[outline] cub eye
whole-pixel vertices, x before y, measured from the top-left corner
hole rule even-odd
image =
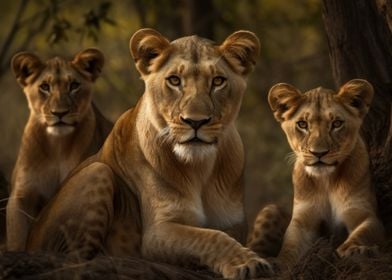
[[[46,92],[44,93],[48,93],[50,89],[50,87],[48,83],[42,83],[39,87],[41,91]]]
[[[212,85],[215,87],[216,87],[220,86],[224,84],[226,80],[227,79],[221,76],[216,76],[218,77],[214,77],[212,81]]]
[[[301,129],[303,129],[303,130],[308,128],[308,123],[305,121],[298,121],[297,123],[297,127]]]
[[[173,86],[179,86],[181,84],[181,80],[180,77],[176,76],[177,75],[173,75],[171,76],[170,76],[167,78],[166,79],[169,83],[170,84]]]
[[[332,128],[336,129],[341,127],[343,125],[343,121],[339,120],[336,120],[332,122]]]
[[[80,84],[79,82],[73,81],[72,83],[71,81],[70,87],[70,91],[75,91],[73,90],[79,89],[80,85]]]

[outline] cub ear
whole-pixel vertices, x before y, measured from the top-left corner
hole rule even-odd
[[[19,84],[23,87],[32,82],[35,77],[39,75],[44,66],[41,60],[35,55],[31,53],[27,52],[21,52],[14,55],[11,61],[11,67],[14,74]]]
[[[146,29],[141,29],[134,33],[130,40],[129,45],[130,51],[135,63],[138,70],[142,75],[148,75],[151,71],[150,66],[152,65],[153,61],[163,54],[165,50],[169,49],[170,44],[169,40],[164,37],[158,31],[148,28],[144,28]]]
[[[275,118],[277,121],[282,122],[286,120],[295,113],[297,109],[299,104],[303,98],[300,91],[292,85],[284,83],[280,83],[273,86],[270,90],[268,94],[268,101]]]
[[[104,65],[104,56],[102,52],[97,49],[93,48],[89,48],[80,52],[76,54],[71,63],[82,75],[86,77],[92,81],[96,80],[100,74]]]
[[[361,79],[353,79],[348,82],[341,87],[337,95],[344,103],[354,108],[358,111],[360,118],[364,117],[367,113],[369,109],[374,93],[373,87],[368,81]]]
[[[242,75],[246,75],[252,70],[260,51],[260,42],[257,36],[253,33],[249,31],[242,31],[242,30],[234,33],[227,37],[225,41],[219,46],[219,49],[228,63],[229,63],[235,72]]]

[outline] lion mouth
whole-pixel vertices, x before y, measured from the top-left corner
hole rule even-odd
[[[201,139],[196,136],[191,139],[180,143],[180,144],[197,145],[206,145],[204,144],[211,145],[216,144],[216,141],[210,141],[212,142],[206,141],[205,141]]]
[[[54,127],[61,127],[74,126],[74,124],[70,124],[63,121],[61,121],[51,124],[49,124],[49,126]]]
[[[337,162],[329,163],[324,162],[320,160],[316,162],[308,165],[309,166],[314,167],[318,167],[320,168],[325,167],[336,166],[337,164]]]

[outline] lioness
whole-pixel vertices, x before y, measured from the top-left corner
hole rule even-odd
[[[243,182],[244,154],[241,140],[234,123],[239,111],[246,84],[246,78],[255,63],[259,50],[259,40],[252,32],[238,31],[231,35],[220,45],[196,36],[185,37],[171,42],[153,29],[142,29],[135,33],[130,40],[130,50],[145,85],[145,92],[134,108],[128,111],[121,116],[95,159],[84,164],[65,184],[41,217],[31,235],[28,249],[33,250],[49,250],[68,253],[82,257],[93,257],[98,251],[114,255],[136,255],[140,252],[144,258],[176,262],[186,259],[195,260],[228,278],[242,279],[270,273],[270,264],[242,245],[245,232],[245,219],[243,207]]]
[[[42,208],[56,192],[61,182],[76,165],[89,156],[97,152],[111,129],[112,124],[106,120],[92,103],[92,87],[94,82],[99,75],[103,66],[104,58],[101,52],[95,49],[88,49],[78,53],[71,62],[57,56],[44,62],[34,54],[26,52],[16,54],[11,61],[12,69],[27,98],[30,111],[30,116],[25,127],[17,160],[13,173],[10,197],[7,206],[7,250],[20,251],[25,249],[27,237],[31,224],[36,218]]]
[[[290,267],[311,245],[322,232],[339,234],[342,228],[347,238],[337,249],[338,256],[344,257],[356,254],[372,254],[383,239],[383,227],[376,215],[376,200],[371,184],[368,155],[366,147],[359,131],[364,117],[367,113],[373,96],[373,88],[366,80],[354,79],[343,85],[337,93],[331,90],[319,87],[302,94],[299,90],[290,85],[281,83],[272,87],[268,96],[268,100],[275,117],[281,124],[290,145],[296,156],[296,160],[293,172],[294,196],[294,201],[292,218],[285,235],[281,251],[279,255],[279,260]]]

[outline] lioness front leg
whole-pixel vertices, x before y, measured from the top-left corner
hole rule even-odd
[[[376,245],[383,241],[384,237],[384,232],[383,227],[373,211],[365,206],[363,209],[356,208],[352,208],[345,211],[342,216],[342,219],[349,233],[349,235],[345,242],[337,248],[337,252],[340,257],[345,257],[355,255],[360,255],[371,256],[377,254],[378,250],[378,246]]]
[[[231,279],[246,279],[261,276],[272,275],[272,270],[270,264],[262,258],[258,257],[256,253],[245,247],[225,233],[221,231],[190,226],[172,222],[166,222],[152,226],[145,231],[143,239],[143,253],[145,257],[154,259],[158,258],[176,262],[182,257],[192,257],[198,260],[202,264],[206,265],[213,269],[215,272],[220,273],[226,278]]]

